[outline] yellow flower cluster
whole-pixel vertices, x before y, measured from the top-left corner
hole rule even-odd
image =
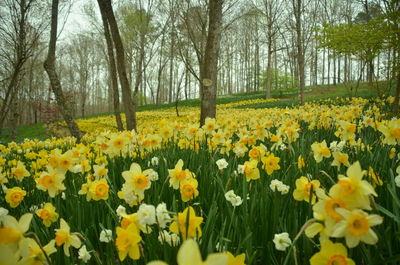
[[[79,120],[79,127],[87,133],[79,145],[71,138],[23,141],[0,146],[0,183],[4,195],[1,202],[21,220],[7,214],[0,214],[0,252],[7,258],[21,264],[45,263],[56,250],[55,246],[63,247],[63,255],[70,256],[70,248],[80,248],[83,241],[102,230],[101,242],[112,241],[121,262],[128,257],[136,261],[152,251],[146,247],[155,247],[154,233],[159,233],[160,244],[168,243],[172,248],[183,242],[178,254],[177,264],[245,264],[245,254],[236,257],[226,250],[254,252],[256,256],[262,252],[251,248],[251,243],[258,248],[269,245],[261,235],[258,242],[252,242],[253,227],[249,227],[249,246],[233,246],[242,222],[248,222],[248,211],[257,211],[258,198],[296,207],[305,201],[313,212],[314,222],[305,229],[306,236],[313,237],[319,234],[321,249],[310,258],[311,264],[355,264],[347,255],[347,248],[353,248],[362,243],[377,244],[379,235],[372,229],[383,222],[383,217],[371,213],[374,207],[371,201],[372,196],[376,197],[385,187],[389,173],[380,171],[379,159],[373,158],[374,154],[384,155],[393,171],[398,162],[396,145],[400,143],[400,119],[386,120],[380,109],[384,102],[379,100],[372,103],[364,98],[319,101],[289,108],[239,109],[234,107],[271,102],[276,100],[248,100],[218,106],[218,119],[206,118],[204,126],[198,126],[198,108],[180,107],[180,118],[170,109],[138,112],[139,130],[118,132],[112,115]],[[46,231],[44,238],[55,238],[43,246],[27,236],[32,218],[36,218],[35,233]],[[208,245],[207,250],[225,253],[209,255],[204,263],[195,240]],[[74,216],[68,224],[63,218],[80,207],[84,207],[87,212]],[[224,194],[238,197],[241,203],[231,204]],[[221,231],[215,231],[213,222],[222,226]],[[333,237],[342,240],[345,244],[332,242]],[[99,224],[87,223],[92,216]],[[279,232],[276,224],[269,232]],[[362,164],[368,170],[368,174],[360,168]],[[290,191],[293,196],[283,196]],[[86,253],[86,246],[79,252]],[[92,249],[99,256],[101,251]],[[150,264],[166,264],[161,262],[154,262]]]

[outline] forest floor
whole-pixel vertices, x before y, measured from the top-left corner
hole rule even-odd
[[[383,81],[371,83],[360,83],[356,92],[356,88],[357,84],[355,82],[346,84],[329,85],[306,86],[305,101],[311,101],[332,98],[353,96],[367,98],[391,94],[393,95],[395,84]],[[266,96],[264,91],[258,91],[219,96],[217,100],[218,105],[230,104],[240,102],[245,102],[234,108],[258,108],[287,107],[300,104],[300,100],[297,91],[283,91],[273,90],[272,97],[279,100],[268,102],[251,102],[251,100],[262,99]],[[66,128],[59,127],[55,128],[53,125],[58,123],[43,123],[19,126],[17,130],[17,137],[14,141],[21,142],[26,138],[33,139],[41,139],[41,140],[55,136],[54,131],[66,131]],[[168,109],[175,109],[178,105],[178,110],[182,107],[196,107],[200,106],[200,99],[190,99],[172,103],[159,105],[153,104],[144,105],[138,107],[138,112]],[[0,143],[6,143],[12,140],[9,134],[9,128],[4,128],[0,134]],[[85,117],[84,119],[112,115],[112,113],[102,113],[104,114],[93,115]],[[60,132],[60,134],[67,134],[67,132]],[[247,105],[245,101],[250,101]]]

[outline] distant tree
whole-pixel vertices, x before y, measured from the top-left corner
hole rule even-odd
[[[216,99],[218,68],[218,60],[219,54],[222,24],[222,6],[223,0],[210,0],[208,9],[209,23],[207,35],[207,40],[204,55],[204,59],[200,64],[200,99],[201,103],[200,124],[203,125],[207,117],[216,118]]]
[[[263,5],[261,5],[259,9],[260,9],[262,13],[265,20],[266,25],[267,57],[267,61],[266,82],[264,83],[265,91],[265,98],[271,98],[272,80],[272,57],[276,50],[274,50],[273,45],[276,40],[277,36],[279,32],[279,23],[282,19],[282,15],[284,6],[284,1],[274,0],[263,0]]]
[[[299,81],[300,99],[302,106],[304,103],[304,98],[305,76],[305,60],[304,43],[304,39],[303,24],[302,17],[304,8],[303,7],[304,3],[303,0],[291,0],[292,3],[293,13],[295,20],[296,46],[297,50],[297,55],[296,55],[298,71]]]
[[[368,76],[368,81],[372,84],[373,70],[373,61],[382,51],[385,46],[386,31],[385,33],[386,24],[380,19],[374,19],[365,24],[343,24],[335,25],[325,24],[321,30],[321,34],[319,34],[320,44],[321,47],[326,47],[332,50],[337,55],[341,55],[356,56],[362,63],[362,70],[368,63],[370,72]],[[361,78],[361,73],[358,79],[359,81]]]
[[[136,129],[136,106],[135,102],[132,98],[132,92],[131,94],[130,84],[128,80],[125,58],[124,46],[123,45],[114,13],[111,2],[111,0],[97,0],[103,20],[103,24],[107,24],[110,26],[110,30],[112,38],[116,53],[116,64],[122,91],[123,101],[126,118],[127,128],[129,130]]]
[[[50,80],[51,87],[55,95],[58,107],[63,117],[67,124],[69,130],[72,136],[76,138],[78,142],[80,141],[82,134],[79,128],[72,115],[72,107],[67,102],[63,93],[60,81],[55,67],[56,57],[55,58],[56,50],[57,33],[58,15],[58,10],[59,0],[52,0],[51,21],[51,27],[49,47],[48,54],[46,59],[44,63],[44,67],[47,73]]]
[[[118,85],[117,71],[114,52],[114,47],[110,31],[110,27],[107,16],[106,16],[104,11],[100,10],[101,11],[101,15],[103,27],[103,31],[106,42],[107,50],[108,65],[110,85],[111,86],[113,102],[113,107],[117,125],[118,131],[122,131],[124,128],[121,117],[120,110],[119,90]]]
[[[397,75],[397,83],[396,88],[395,99],[393,105],[393,110],[394,114],[399,114],[400,86],[400,2],[395,0],[383,0],[385,8],[385,12],[383,18],[387,25],[385,32],[386,32],[386,38],[388,49],[394,50],[397,55],[394,61],[393,68],[393,73]]]
[[[20,82],[23,77],[25,64],[35,53],[40,40],[40,36],[45,26],[43,21],[35,25],[33,14],[35,10],[35,0],[5,0],[1,5],[6,13],[0,15],[0,59],[4,73],[5,79],[6,89],[2,94],[0,112],[0,131],[2,130],[6,118],[18,94],[20,86]]]

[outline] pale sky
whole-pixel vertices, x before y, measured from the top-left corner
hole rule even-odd
[[[95,0],[73,0],[73,3],[65,25],[60,37],[62,38],[60,39],[68,38],[69,35],[83,30],[89,29],[90,25],[90,24],[85,15],[83,9],[83,5],[88,2],[92,2],[94,5],[97,14],[98,10],[97,3]],[[59,27],[61,30],[62,24],[64,21],[65,15],[63,16],[59,15]]]

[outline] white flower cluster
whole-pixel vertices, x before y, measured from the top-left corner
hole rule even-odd
[[[158,166],[159,162],[159,158],[157,157],[153,157],[151,160],[152,167],[153,166]]]
[[[104,229],[106,230],[102,230],[100,234],[100,242],[104,242],[107,243],[111,241],[112,239],[112,231],[108,229]]]
[[[347,141],[340,141],[339,143],[336,141],[332,141],[334,142],[331,142],[329,147],[332,152],[338,151],[342,151],[344,146],[345,146],[346,142]]]
[[[292,242],[290,238],[289,239],[289,234],[286,232],[278,234],[276,234],[274,236],[273,243],[274,241],[275,247],[276,249],[280,251],[285,251],[287,247],[289,247],[290,246]]]
[[[226,200],[230,202],[234,207],[241,205],[243,201],[242,201],[241,197],[235,194],[233,190],[229,190],[225,195]]]
[[[394,181],[395,179],[395,182],[396,186],[400,188],[400,167],[399,165],[396,169],[396,173],[399,174],[395,177]]]
[[[283,195],[288,193],[290,188],[289,186],[284,184],[280,181],[276,179],[275,179],[271,181],[270,187],[272,191],[279,191]]]
[[[137,213],[137,217],[139,224],[143,226],[152,225],[156,223],[156,211],[154,206],[152,205],[144,204],[144,203],[140,205],[138,210]]]
[[[153,205],[149,205],[144,203],[139,206],[137,213],[137,219],[139,224],[144,227],[150,226],[154,224],[158,223],[159,227],[166,228],[167,226],[172,220],[170,216],[165,203],[161,203],[156,207]],[[119,205],[116,211],[118,216],[121,218],[128,216],[125,206]]]
[[[127,215],[126,210],[127,209],[123,206],[121,205],[120,204],[116,210],[116,212],[119,217],[123,217],[123,216]]]
[[[77,257],[85,263],[87,263],[91,258],[91,256],[89,252],[87,251],[86,246],[87,245],[83,245],[79,250],[78,255],[79,253],[79,257]]]
[[[155,181],[159,179],[158,173],[154,170],[153,169],[149,169],[146,173],[146,175],[149,179],[151,181]]]
[[[161,203],[156,207],[156,211],[157,221],[158,223],[161,228],[166,228],[168,224],[172,220],[169,214],[165,203]]]
[[[220,159],[216,161],[216,165],[217,165],[219,170],[223,170],[223,169],[227,168],[228,164],[226,160],[223,158],[221,159]]]
[[[240,174],[244,174],[244,169],[245,169],[244,165],[240,165],[239,163],[237,170],[238,173]]]
[[[167,244],[171,246],[175,246],[179,245],[180,241],[180,239],[178,235],[171,233],[170,233],[166,230],[162,230],[159,234],[158,239],[162,244],[166,242]]]

